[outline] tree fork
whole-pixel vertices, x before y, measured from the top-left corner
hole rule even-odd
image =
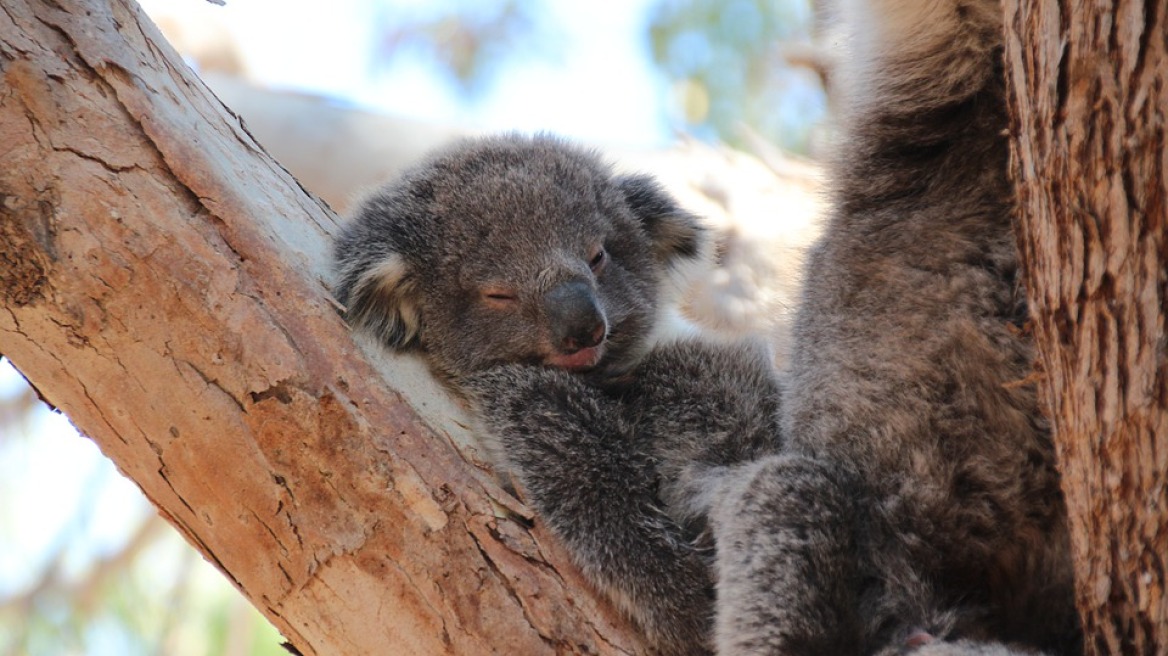
[[[0,8],[0,261],[0,350],[130,478],[173,525],[232,580],[302,654],[643,653],[639,638],[593,596],[543,533],[511,518],[523,508],[464,461],[446,438],[431,429],[358,351],[321,282],[338,219],[261,150],[240,123],[185,66],[137,6],[127,0],[6,0]]]

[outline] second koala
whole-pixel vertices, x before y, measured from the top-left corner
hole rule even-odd
[[[421,351],[437,376],[474,405],[493,461],[517,479],[533,508],[566,545],[585,574],[641,626],[657,649],[667,653],[700,654],[710,650],[713,610],[712,568],[700,543],[705,526],[700,499],[705,479],[716,471],[777,449],[778,388],[767,349],[746,343],[716,345],[698,341],[676,311],[676,296],[689,268],[700,261],[707,242],[701,226],[648,176],[617,176],[592,153],[551,137],[506,136],[465,141],[436,155],[366,199],[336,243],[337,299],[347,306],[347,320],[395,349]]]

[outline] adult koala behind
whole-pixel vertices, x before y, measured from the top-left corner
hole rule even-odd
[[[757,456],[777,441],[777,388],[767,350],[749,345],[714,345],[681,338],[674,296],[685,268],[700,258],[706,239],[699,225],[647,176],[618,177],[592,153],[549,137],[506,136],[467,141],[437,154],[363,202],[336,244],[337,295],[353,325],[373,333],[393,349],[421,351],[436,374],[473,404],[495,463],[515,476],[538,514],[565,544],[585,574],[639,624],[659,651],[678,654],[707,653],[713,624],[713,589],[709,563],[694,542],[705,526],[688,502],[689,488],[699,484],[706,470]]]
[[[788,443],[783,454],[764,457],[722,485],[709,517],[717,546],[718,601],[717,644],[722,654],[943,654],[1080,653],[1082,646],[1073,600],[1067,526],[1052,443],[1028,377],[1033,357],[1011,220],[1016,205],[1007,175],[1008,151],[1002,51],[1002,10],[996,0],[872,0],[844,2],[853,49],[840,74],[847,100],[841,148],[832,168],[835,211],[810,257],[784,386],[782,430]]]

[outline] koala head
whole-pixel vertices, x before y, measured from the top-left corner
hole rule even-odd
[[[507,136],[468,140],[435,155],[361,202],[335,244],[336,293],[350,323],[373,334],[393,350],[422,350],[437,374],[451,380],[500,363],[530,363],[613,376],[631,367],[643,351],[657,323],[664,292],[679,265],[700,258],[706,241],[696,218],[681,209],[649,176],[618,177],[593,153],[549,136]]]

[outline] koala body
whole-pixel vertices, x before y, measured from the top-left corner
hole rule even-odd
[[[818,245],[809,254],[789,365],[783,377],[783,453],[765,456],[724,484],[708,515],[717,549],[719,654],[931,654],[1080,653],[1081,638],[1074,606],[1066,517],[1050,434],[1028,378],[1033,357],[1011,218],[1016,206],[1007,174],[1008,152],[1000,6],[996,0],[856,0],[841,7],[851,27],[840,88],[847,94],[839,150],[831,168],[834,209]]]
[[[361,203],[335,245],[336,293],[349,321],[396,350],[421,352],[436,375],[471,403],[492,460],[515,478],[538,514],[566,545],[583,572],[644,629],[656,648],[671,654],[707,653],[712,635],[713,587],[709,557],[701,543],[705,513],[694,500],[709,475],[778,448],[778,386],[767,348],[747,342],[716,344],[700,340],[677,314],[677,294],[688,269],[702,257],[707,242],[700,226],[647,176],[617,176],[592,153],[550,137],[504,136],[465,141],[435,155]]]
[[[490,369],[469,377],[467,383],[488,431],[502,441],[508,465],[527,491],[528,502],[564,542],[587,577],[638,623],[660,654],[708,654],[713,646],[714,589],[712,548],[706,528],[707,492],[743,465],[780,449],[777,414],[781,396],[768,349],[749,343],[715,343],[688,339],[658,345],[622,380],[596,384],[585,377],[559,369],[514,364]]]

